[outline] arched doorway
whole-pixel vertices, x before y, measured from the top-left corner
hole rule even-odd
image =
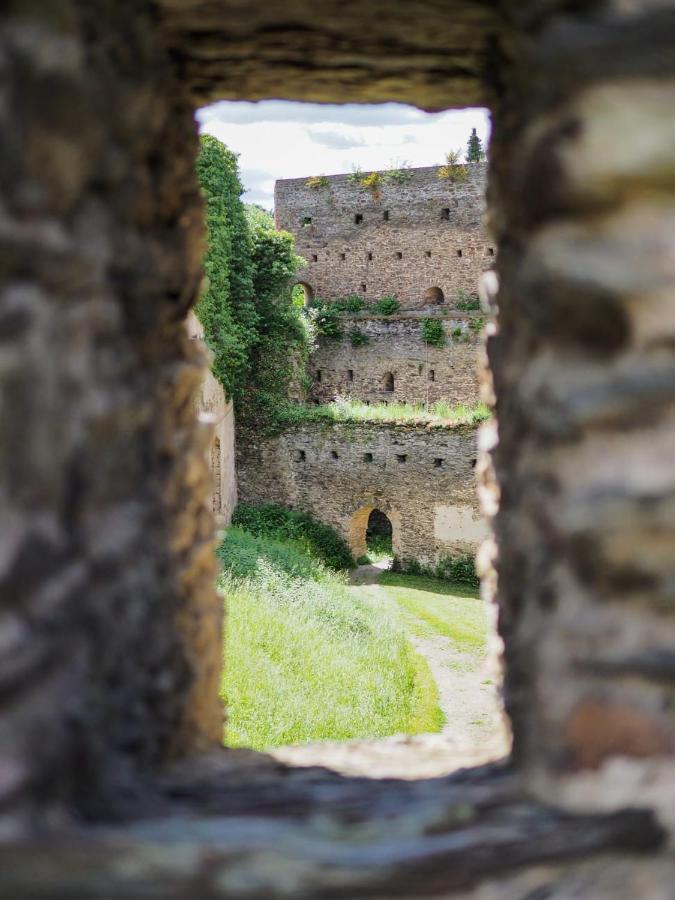
[[[387,554],[393,557],[400,554],[400,525],[401,521],[399,513],[386,503],[378,502],[372,502],[356,510],[351,519],[348,532],[348,542],[353,555],[356,560],[365,557],[370,549],[376,550],[378,546],[384,555],[384,548],[391,548]]]
[[[298,305],[308,306],[314,298],[314,290],[307,282],[297,282],[293,288],[293,301]]]
[[[395,381],[393,373],[389,372],[384,375],[383,380],[383,391],[389,393],[393,393],[395,388]]]
[[[385,513],[378,509],[373,509],[369,514],[366,530],[366,544],[368,556],[374,561],[393,557],[393,527],[391,521]]]
[[[424,295],[424,301],[428,304],[438,305],[443,303],[445,299],[443,291],[440,287],[434,286],[427,290]]]

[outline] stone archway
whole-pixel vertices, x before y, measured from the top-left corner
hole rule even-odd
[[[392,529],[392,548],[394,557],[400,556],[401,546],[401,517],[399,512],[387,503],[373,497],[372,500],[359,508],[354,512],[349,522],[347,539],[354,558],[357,559],[365,555],[367,551],[367,545],[366,534],[371,513],[376,510],[382,513],[389,519]]]
[[[313,287],[308,283],[303,281],[304,282],[298,282],[294,285],[294,289],[299,288],[303,291],[304,297],[304,305],[308,306],[314,298],[315,295]]]
[[[424,293],[424,302],[431,305],[441,305],[445,300],[444,291],[439,287],[435,286],[430,288]]]

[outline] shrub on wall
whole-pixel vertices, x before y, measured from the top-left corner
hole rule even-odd
[[[450,150],[446,155],[446,160],[444,165],[438,168],[438,177],[455,183],[463,183],[467,181],[469,174],[468,167],[460,162],[461,154],[461,150]]]
[[[352,347],[357,347],[367,345],[369,342],[369,336],[357,328],[353,328],[350,332],[349,336]]]
[[[305,183],[308,188],[317,190],[328,186],[329,182],[327,177],[324,175],[317,176],[311,176],[307,179]]]
[[[480,309],[480,302],[478,297],[463,289],[459,289],[456,293],[455,307],[459,310],[466,311],[476,311]]]
[[[436,346],[442,345],[445,341],[446,336],[444,326],[441,320],[433,318],[424,318],[422,325],[422,336],[424,341],[428,344]]]
[[[293,510],[274,504],[256,506],[248,504],[239,504],[234,511],[232,523],[244,529],[255,536],[271,538],[279,540],[291,540],[302,546],[305,551],[332,569],[348,569],[354,567],[354,560],[346,542],[335,530],[316,519],[307,512]]]
[[[400,304],[396,298],[392,295],[386,295],[374,304],[371,309],[373,313],[384,315],[392,315],[400,310]]]

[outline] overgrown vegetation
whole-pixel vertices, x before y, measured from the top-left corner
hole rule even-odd
[[[466,159],[468,163],[472,163],[479,162],[485,159],[485,152],[483,148],[481,140],[477,133],[477,129],[474,127],[468,141]]]
[[[241,527],[254,536],[286,541],[291,541],[305,553],[329,568],[336,570],[343,570],[353,567],[354,561],[348,546],[342,537],[333,529],[316,519],[307,512],[293,510],[274,504],[256,506],[248,504],[239,504],[234,511],[232,524]]]
[[[324,175],[317,176],[311,176],[307,179],[305,183],[308,188],[317,190],[328,186],[329,182],[328,178]]]
[[[437,346],[444,345],[446,336],[443,323],[440,319],[432,318],[424,318],[422,325],[422,337],[426,344]]]
[[[207,250],[204,261],[206,284],[195,310],[204,327],[206,342],[214,354],[213,371],[229,396],[234,398],[240,422],[244,423],[253,415],[262,420],[281,398],[287,398],[290,381],[304,365],[310,344],[309,323],[293,296],[292,279],[303,260],[295,254],[292,236],[285,232],[276,232],[271,215],[260,207],[244,205],[241,200],[242,186],[239,178],[236,155],[214,137],[206,135],[200,138],[197,173],[206,204]]]
[[[381,315],[392,315],[396,313],[400,310],[400,302],[392,295],[385,295],[369,308],[373,313]]]
[[[223,693],[228,709],[227,744],[262,750],[276,746],[315,740],[340,740],[439,730],[444,719],[438,705],[438,693],[425,661],[415,654],[398,622],[392,621],[380,600],[365,599],[348,588],[342,575],[337,575],[295,541],[256,537],[238,528],[229,529],[218,552],[224,569],[219,584],[228,608]]]
[[[480,302],[478,297],[461,288],[456,291],[455,308],[462,311],[476,311],[480,310]]]
[[[430,404],[393,402],[368,404],[360,401],[345,398],[321,405],[292,403],[279,403],[273,428],[278,432],[285,428],[315,422],[372,422],[414,424],[431,424],[448,426],[459,425],[475,425],[489,418],[491,413],[485,404],[470,406],[462,404],[454,405],[444,402]]]
[[[446,153],[445,164],[438,168],[438,177],[454,183],[462,183],[466,182],[469,176],[469,170],[467,166],[461,162],[461,150],[451,150]]]
[[[349,336],[350,342],[353,347],[358,347],[366,345],[369,343],[369,339],[368,335],[356,327],[350,330]]]
[[[408,575],[421,576],[466,585],[475,590],[481,585],[475,566],[475,558],[471,555],[460,555],[458,556],[447,556],[441,559],[436,565],[426,566],[415,560],[404,562],[395,558],[392,567],[392,571]]]

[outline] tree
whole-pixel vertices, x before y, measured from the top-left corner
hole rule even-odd
[[[480,137],[477,134],[476,128],[473,128],[468,141],[468,145],[466,157],[467,162],[479,162],[485,159],[485,154]]]

